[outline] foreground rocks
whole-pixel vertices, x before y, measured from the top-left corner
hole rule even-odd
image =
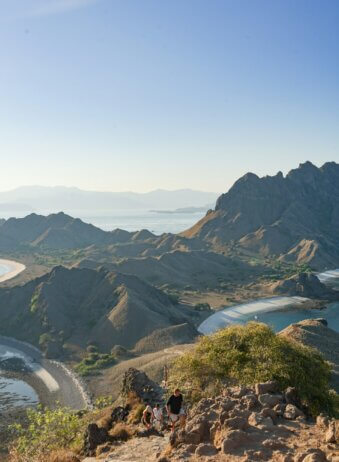
[[[307,410],[301,409],[295,404],[301,405],[295,389],[289,388],[283,393],[279,393],[277,384],[273,382],[258,384],[253,388],[237,387],[226,389],[222,395],[212,399],[202,399],[191,412],[187,424],[186,431],[178,431],[176,438],[172,439],[172,449],[170,460],[177,461],[193,460],[214,461],[257,461],[298,462],[334,461],[339,462],[338,441],[338,422],[329,419],[324,416],[319,416],[316,423],[307,418]]]
[[[136,462],[140,460],[163,462],[179,461],[216,462],[241,462],[262,461],[285,462],[339,462],[338,442],[339,422],[322,415],[318,416],[315,422],[308,417],[307,410],[302,408],[296,390],[290,387],[281,393],[276,382],[257,383],[254,387],[234,387],[225,389],[219,397],[202,399],[190,410],[185,430],[179,430],[173,435],[166,431],[164,436],[156,431],[148,431],[136,424],[132,433],[114,432],[120,425],[122,430],[127,426],[130,409],[127,405],[114,408],[107,418],[89,425],[85,439],[84,454],[88,456],[82,462],[104,462],[117,461]],[[123,383],[123,396],[128,396],[131,391],[141,400],[153,401],[159,399],[161,391],[147,378],[146,374],[130,369],[126,373]]]

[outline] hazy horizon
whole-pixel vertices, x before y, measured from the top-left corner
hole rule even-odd
[[[1,192],[11,190],[23,184],[48,186],[56,184],[93,191],[146,192],[158,189],[174,190],[188,188],[196,190],[225,192],[241,176],[251,170],[260,176],[275,174],[279,170],[285,173],[308,159],[318,166],[329,160],[339,161],[339,100],[338,30],[339,6],[337,1],[278,0],[271,2],[263,0],[186,0],[157,1],[151,0],[3,0],[1,4],[0,37],[5,46],[1,47],[0,106],[2,170]]]

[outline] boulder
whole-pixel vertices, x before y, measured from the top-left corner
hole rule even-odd
[[[240,398],[246,395],[250,391],[252,391],[248,388],[243,386],[238,386],[234,387],[230,387],[228,390],[228,392],[232,397],[236,398]]]
[[[217,454],[218,452],[216,448],[213,445],[209,444],[204,444],[202,443],[196,448],[195,453],[196,456],[213,456]]]
[[[224,426],[225,426],[232,429],[237,429],[244,430],[249,427],[248,422],[245,418],[241,417],[234,417],[232,418],[226,419],[224,422]]]
[[[273,407],[273,409],[277,416],[283,416],[284,412],[286,408],[286,404],[282,403],[281,403],[277,404],[277,405]]]
[[[282,395],[274,395],[266,393],[267,394],[262,394],[258,396],[258,399],[261,405],[271,407],[273,407],[282,402],[283,398]]]
[[[279,387],[278,383],[275,381],[270,381],[263,383],[259,383],[255,384],[255,393],[258,395],[269,393],[273,393],[277,391],[278,391]]]
[[[285,448],[286,446],[285,442],[280,438],[276,438],[278,439],[267,439],[262,442],[262,445],[266,448],[272,449],[273,450],[277,450]]]
[[[324,414],[321,414],[317,416],[316,421],[317,426],[321,428],[326,428],[328,427],[329,421],[328,417],[323,415]]]
[[[296,389],[295,387],[289,387],[285,390],[284,394],[284,398],[286,403],[288,404],[292,404],[298,407],[301,407],[301,403]]]
[[[246,409],[252,409],[257,405],[258,401],[257,396],[253,394],[249,394],[242,397],[241,402],[245,405]]]
[[[327,459],[325,453],[321,450],[317,448],[310,448],[305,451],[297,454],[294,459],[294,462],[326,462]]]
[[[186,428],[186,432],[185,432],[183,437],[183,441],[188,444],[198,444],[204,441],[209,440],[210,436],[210,424],[207,419],[205,415],[197,415],[189,422]]]
[[[228,432],[222,443],[221,447],[221,451],[222,453],[227,454],[240,447],[244,445],[248,442],[249,436],[248,434],[241,430],[233,430],[229,432]]]
[[[329,424],[328,429],[325,434],[325,442],[328,443],[336,443],[336,430],[335,421],[331,421]]]
[[[325,454],[321,455],[314,453],[315,454],[310,454],[306,456],[303,460],[303,462],[326,462],[327,458],[326,458]]]
[[[238,401],[230,399],[224,399],[220,404],[222,410],[225,411],[229,411],[235,407],[238,403]]]
[[[195,408],[195,412],[198,413],[205,413],[205,412],[210,410],[213,405],[215,404],[215,400],[211,398],[202,398],[197,404]]]
[[[278,458],[278,462],[294,462],[294,459],[293,454],[289,453],[285,454],[279,454]]]
[[[258,428],[263,430],[270,429],[274,426],[272,419],[269,417],[265,417],[259,413],[254,412],[249,416],[248,421],[248,423],[252,426],[258,427]]]
[[[131,394],[137,396],[141,401],[145,402],[149,402],[152,406],[157,403],[162,401],[163,391],[160,386],[153,381],[143,372],[133,368],[129,368],[125,373],[123,379],[121,392],[120,393],[122,397],[127,398]]]
[[[244,409],[240,409],[237,407],[235,408],[229,412],[229,418],[237,417],[241,417],[246,419],[250,416],[251,412],[250,410]]]
[[[270,417],[272,420],[275,425],[277,421],[277,416],[276,412],[273,409],[266,407],[262,409],[260,413],[263,417]]]
[[[109,439],[109,435],[106,429],[99,427],[94,423],[90,423],[87,428],[84,439],[84,451],[85,455],[90,456],[95,455],[96,449],[99,445],[106,443]]]
[[[293,420],[297,418],[298,417],[305,417],[304,413],[294,405],[290,404],[288,404],[285,409],[283,416],[285,419],[289,420]]]

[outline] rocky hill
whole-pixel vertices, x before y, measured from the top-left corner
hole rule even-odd
[[[2,251],[15,250],[22,246],[44,247],[52,249],[65,248],[75,248],[87,246],[93,244],[111,244],[117,242],[117,236],[111,233],[106,232],[92,225],[85,223],[79,219],[73,218],[61,212],[47,216],[38,215],[33,213],[23,218],[13,218],[0,222],[0,248]]]
[[[200,290],[217,287],[221,282],[226,283],[236,281],[247,280],[265,269],[258,266],[254,267],[239,259],[226,256],[214,252],[204,251],[185,251],[175,250],[171,252],[166,252],[158,257],[125,258],[117,263],[104,263],[109,270],[116,271],[126,274],[132,274],[137,276],[151,284],[158,286],[166,285],[181,288],[189,286]],[[78,263],[78,267],[86,267],[95,268],[99,267],[101,263],[86,259]]]
[[[339,333],[333,330],[327,326],[327,321],[324,319],[307,319],[291,325],[281,331],[280,335],[284,336],[316,349],[320,351],[325,358],[333,365],[332,375],[332,384],[334,389],[339,393]]]
[[[237,181],[229,191],[218,198],[215,209],[208,212],[206,216],[190,229],[183,233],[185,237],[202,239],[217,248],[222,248],[231,244],[238,246],[241,250],[267,255],[277,255],[281,260],[300,263],[309,263],[313,268],[336,267],[339,263],[339,164],[330,161],[319,168],[307,161],[284,176],[280,171],[276,176],[260,178],[251,172]]]
[[[0,333],[37,344],[44,339],[52,355],[62,355],[61,346],[65,343],[82,348],[94,343],[102,351],[108,352],[116,345],[121,345],[126,348],[132,348],[142,339],[150,335],[156,330],[191,322],[190,310],[184,306],[178,306],[164,293],[133,276],[110,272],[104,269],[98,270],[73,268],[69,269],[60,266],[54,268],[51,272],[22,286],[6,289],[0,289]],[[192,340],[196,330],[191,326]]]
[[[254,461],[273,462],[336,462],[338,453],[339,422],[321,415],[314,421],[307,413],[307,409],[301,409],[300,402],[296,391],[292,386],[280,391],[275,381],[259,383],[252,387],[239,386],[225,387],[220,395],[202,399],[190,409],[185,430],[178,430],[170,436],[167,427],[162,434],[155,430],[146,431],[137,422],[131,424],[133,412],[127,398],[131,393],[142,403],[149,402],[153,404],[165,401],[161,395],[162,390],[142,372],[131,368],[126,371],[121,387],[122,406],[107,410],[101,417],[87,426],[83,452],[87,457],[77,456],[73,453],[68,453],[63,462],[114,462],[137,462],[141,460],[164,462],[250,462]]]
[[[319,280],[317,276],[311,273],[300,273],[289,278],[271,284],[270,291],[275,295],[280,295],[299,296],[311,298],[336,301],[339,300],[339,291],[331,289]]]

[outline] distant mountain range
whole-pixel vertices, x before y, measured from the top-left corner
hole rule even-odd
[[[254,254],[276,256],[281,260],[300,263],[309,263],[315,268],[334,267],[339,265],[339,163],[329,162],[318,168],[308,161],[288,173],[285,178],[280,171],[276,176],[260,178],[251,172],[239,179],[229,191],[218,198],[215,209],[209,213],[194,226],[182,234],[183,237],[199,239],[210,244],[215,250],[232,245]]]
[[[49,213],[62,211],[67,212],[80,211],[92,211],[135,210],[166,209],[173,210],[178,208],[195,207],[206,207],[210,204],[214,204],[218,196],[218,193],[198,191],[188,189],[184,189],[171,191],[163,190],[156,190],[146,193],[124,192],[105,192],[87,191],[71,187],[58,187],[25,186],[6,192],[0,192],[0,212],[37,212],[41,213],[46,211]]]

